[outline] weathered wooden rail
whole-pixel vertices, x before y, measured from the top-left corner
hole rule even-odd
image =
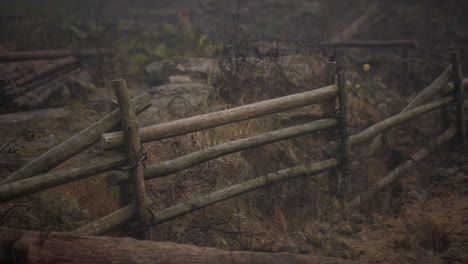
[[[0,203],[32,193],[106,172],[109,185],[121,185],[121,201],[122,208],[96,221],[73,231],[72,234],[91,235],[100,235],[136,219],[140,232],[136,236],[143,239],[148,237],[147,227],[161,223],[221,201],[226,200],[283,180],[330,171],[333,190],[344,206],[349,199],[350,169],[352,163],[351,148],[373,140],[369,152],[365,155],[370,156],[382,143],[382,134],[394,127],[409,121],[426,113],[451,105],[455,106],[455,119],[445,132],[377,183],[370,189],[377,192],[399,177],[416,163],[429,155],[432,150],[455,137],[467,151],[464,109],[468,104],[464,96],[464,83],[457,52],[452,54],[452,63],[438,78],[411,101],[409,105],[399,114],[387,118],[352,136],[349,131],[346,80],[343,71],[337,74],[337,84],[335,84],[335,67],[333,63],[327,64],[327,86],[318,89],[225,110],[141,128],[139,128],[135,115],[150,106],[149,97],[145,94],[130,102],[125,82],[121,79],[113,83],[120,107],[78,134],[35,159],[3,181],[0,187]],[[220,190],[193,199],[156,212],[149,211],[143,181],[165,176],[232,153],[315,132],[325,130],[332,138],[340,134],[340,139],[331,142],[325,147],[330,157],[326,160],[281,170]],[[280,129],[259,135],[220,144],[170,160],[142,168],[142,159],[144,152],[141,143],[177,136],[309,105],[315,103],[324,103],[325,118],[309,123]],[[98,141],[102,148],[111,148],[125,145],[126,153],[100,158],[51,172],[47,171]],[[123,132],[106,133],[118,125],[120,120]],[[359,204],[359,196],[347,204],[353,206]],[[445,96],[433,99],[436,95],[440,94],[445,86]],[[127,171],[114,169],[129,164]],[[340,108],[336,109],[336,97]]]

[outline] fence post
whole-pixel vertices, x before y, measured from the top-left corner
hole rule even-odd
[[[329,191],[331,196],[338,196],[338,173],[337,169],[333,167],[333,168],[328,171],[328,175]],[[335,84],[336,61],[332,61],[325,64],[325,81],[324,85],[330,85]],[[323,107],[323,111],[325,116],[336,117],[336,97],[334,97],[324,102]],[[327,140],[330,141],[334,140],[336,136],[336,127],[331,127],[325,131],[327,136]],[[327,158],[333,158],[336,153],[329,153]]]
[[[144,182],[144,177],[142,160],[145,155],[144,149],[141,144],[139,134],[139,123],[133,108],[131,104],[127,86],[125,80],[122,79],[118,80],[114,80],[112,84],[122,115],[122,129],[125,141],[125,147],[129,163],[130,164],[129,169],[131,172],[131,184],[126,184],[121,186],[120,201],[122,207],[132,202],[130,195],[133,188],[134,201],[136,205],[136,217],[137,221],[136,236],[139,239],[148,239],[150,235],[148,229],[151,218],[148,206]]]
[[[382,138],[384,146],[385,151],[388,153],[392,148],[393,143],[392,134],[392,129],[389,129],[389,130],[382,133]],[[380,111],[381,116],[381,120],[384,120],[388,118],[389,116],[387,104],[383,103],[381,104],[379,104],[378,107]]]
[[[464,113],[464,90],[462,82],[463,80],[463,75],[460,62],[460,57],[458,51],[451,52],[452,70],[452,80],[454,85],[455,91],[456,103],[456,112],[457,134],[457,139],[463,147],[464,151],[468,151],[468,144],[467,140]]]
[[[351,173],[350,169],[351,153],[351,147],[349,138],[350,134],[349,127],[348,100],[347,96],[346,81],[345,75],[343,71],[338,72],[339,101],[339,113],[341,117],[340,128],[339,127],[341,138],[340,156],[341,164],[341,175],[340,194],[339,196],[341,204],[344,205],[350,188],[350,180]]]

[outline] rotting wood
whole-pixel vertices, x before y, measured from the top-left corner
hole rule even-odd
[[[291,127],[270,132],[246,138],[228,142],[185,155],[172,160],[166,161],[160,163],[147,166],[144,172],[146,181],[153,178],[160,177],[186,169],[221,156],[247,149],[302,135],[334,126],[338,124],[337,120],[333,119],[323,119],[306,124]],[[130,177],[129,172],[119,171],[115,171],[108,173],[107,180],[110,186],[124,183],[129,181]]]
[[[451,53],[451,58],[453,71],[452,78],[455,90],[456,104],[457,109],[456,110],[457,137],[457,139],[463,147],[464,151],[468,151],[468,143],[467,139],[466,130],[464,110],[463,103],[464,105],[464,88],[462,83],[463,79],[463,75],[460,62],[460,56],[459,52],[455,51]]]
[[[415,97],[414,98],[401,112],[405,112],[420,105],[426,101],[431,98],[436,94],[441,91],[444,86],[449,80],[452,75],[452,67],[451,65],[447,67],[446,68],[429,86],[428,86]]]
[[[120,110],[114,110],[87,128],[67,140],[63,142],[36,158],[20,169],[12,174],[0,183],[1,184],[9,183],[34,176],[45,172],[78,153],[97,142],[102,134],[109,131],[117,125],[120,121]],[[151,105],[149,94],[143,94],[132,100],[136,112],[140,113],[146,109]]]
[[[333,97],[337,95],[338,89],[336,85],[331,85],[326,87],[321,88],[311,91],[291,95],[255,103],[221,111],[206,114],[155,125],[144,127],[140,129],[140,138],[142,142],[148,142],[190,133],[222,125],[236,122],[258,117],[304,106],[323,101]],[[122,132],[115,132],[102,135],[100,145],[103,148],[110,148],[124,145]]]
[[[75,263],[92,264],[96,263],[133,264],[159,263],[172,264],[203,264],[207,263],[218,264],[248,264],[252,263],[259,264],[358,264],[362,262],[333,258],[308,255],[301,255],[286,253],[277,253],[242,251],[225,251],[219,249],[167,242],[141,241],[130,238],[102,237],[91,237],[72,235],[68,233],[50,232],[39,232],[0,228],[0,243],[2,250],[0,256],[0,263],[26,263],[34,264],[53,263]]]
[[[122,116],[122,130],[124,134],[125,142],[125,147],[129,163],[134,167],[130,169],[131,177],[131,183],[136,209],[136,220],[138,227],[136,231],[136,237],[140,239],[147,239],[151,236],[148,228],[150,220],[150,216],[146,194],[144,179],[142,158],[142,154],[144,150],[141,144],[138,132],[139,126],[137,116],[131,104],[130,96],[128,90],[125,80],[115,80],[112,83]],[[123,202],[127,202],[125,199]],[[122,198],[127,199],[127,197]]]
[[[70,72],[66,73],[59,77],[51,81],[39,86],[34,88],[30,91],[20,96],[13,100],[13,103],[17,106],[23,108],[34,109],[44,104],[51,95],[56,92],[63,88],[69,81],[70,76],[77,75],[82,69],[77,69]]]
[[[125,154],[118,154],[110,157],[105,157],[95,158],[89,161],[70,166],[62,169],[28,178],[5,184],[0,185],[0,202],[4,202],[26,195],[38,192],[57,186],[86,178],[109,170],[118,166],[126,165],[127,159]]]
[[[277,182],[284,180],[303,176],[316,174],[327,170],[334,166],[338,165],[339,161],[336,159],[329,159],[324,161],[295,167],[274,172],[221,190],[205,195],[193,199],[162,210],[152,215],[152,225],[159,224],[177,217],[194,211],[215,203],[229,199]],[[132,219],[134,211],[134,204],[122,208],[109,215],[83,227],[73,232],[77,234],[96,235],[104,234],[118,226],[119,226]]]
[[[384,131],[402,123],[406,122],[419,116],[423,114],[434,110],[450,104],[456,99],[453,97],[444,97],[435,100],[431,102],[405,112],[403,112],[381,121],[350,137],[350,142],[351,146],[355,146],[363,143],[371,139]],[[326,148],[327,152],[333,151],[337,149],[340,144],[337,141],[328,143]]]
[[[418,48],[419,44],[416,40],[412,39],[401,39],[397,40],[385,40],[387,41],[379,40],[360,40],[352,41],[330,42],[323,42],[319,44],[320,47],[333,48],[366,48],[370,49],[387,48]]]
[[[438,147],[443,144],[447,142],[451,139],[456,136],[456,127],[452,126],[433,141],[429,143],[427,147],[421,149],[417,152],[411,156],[411,158],[396,168],[375,184],[370,190],[372,192],[377,192],[383,189],[409,169],[411,168],[418,162],[425,158]],[[349,206],[354,207],[360,205],[360,195],[359,195],[349,203]]]
[[[36,79],[56,71],[66,66],[74,64],[78,62],[77,58],[72,56],[68,56],[70,57],[61,58],[35,68],[33,72],[19,79],[14,81],[14,86],[10,84],[11,85],[1,88],[4,90],[11,90],[5,94],[10,95],[16,93],[15,88],[19,87],[31,82]]]
[[[0,52],[0,62],[17,61],[27,60],[44,59],[53,59],[63,57],[72,56],[79,57],[102,56],[112,56],[115,52],[111,49],[102,49],[91,48],[87,49],[67,50],[66,49],[60,50],[43,50],[29,51],[7,52]]]

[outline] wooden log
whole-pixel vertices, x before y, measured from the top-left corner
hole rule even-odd
[[[438,76],[436,80],[434,81],[427,87],[417,95],[415,97],[401,112],[402,113],[406,112],[420,105],[431,98],[440,91],[441,91],[446,83],[450,78],[452,70],[452,66],[450,65],[444,70],[442,74]],[[365,160],[376,152],[379,148],[385,141],[384,137],[380,134],[374,138],[372,142],[360,155],[359,160]],[[463,83],[465,87],[468,87],[468,78],[466,78]],[[452,83],[449,83],[450,89],[454,89]],[[391,134],[391,131],[388,132]],[[449,93],[450,91],[446,92]]]
[[[369,49],[388,48],[418,48],[419,44],[416,40],[412,39],[401,39],[397,40],[388,40],[384,41],[378,40],[362,40],[350,41],[332,42],[326,41],[328,42],[323,42],[319,44],[320,47],[333,48],[365,48]]]
[[[148,142],[190,133],[222,125],[236,122],[267,115],[304,106],[322,101],[333,97],[337,95],[338,90],[336,85],[331,85],[319,89],[255,103],[234,108],[192,117],[146,127],[140,129],[140,138],[142,142]],[[115,132],[102,135],[100,144],[102,148],[110,148],[123,145],[123,137],[122,132]]]
[[[338,122],[334,119],[323,119],[306,124],[291,127],[262,134],[255,136],[228,142],[186,155],[179,157],[175,159],[148,166],[144,171],[146,181],[157,177],[160,177],[186,169],[221,156],[274,142],[291,138],[334,126],[336,126]],[[110,185],[115,185],[129,182],[130,176],[128,172],[120,171],[109,172],[107,180]]]
[[[77,235],[102,235],[133,220],[136,215],[136,207],[134,203],[126,206],[115,211],[110,214],[103,217],[93,222],[83,226],[71,232],[72,234]]]
[[[9,183],[30,177],[47,171],[90,146],[99,140],[102,133],[108,132],[118,124],[120,120],[120,110],[114,110],[87,128],[43,154],[12,174],[0,183],[1,184]],[[145,110],[151,105],[150,100],[150,96],[146,94],[143,94],[132,100],[136,112],[139,113]]]
[[[353,22],[346,27],[342,32],[331,39],[330,42],[336,42],[349,41],[353,39],[358,33],[364,31],[381,21],[386,15],[378,5],[375,5],[370,7],[359,17]]]
[[[144,150],[141,144],[138,132],[139,126],[137,116],[131,104],[130,97],[125,80],[114,80],[112,83],[117,100],[119,104],[119,108],[122,114],[122,129],[125,140],[125,147],[129,162],[134,167],[130,169],[131,179],[131,187],[133,187],[133,192],[136,210],[136,220],[138,227],[136,230],[136,237],[144,240],[149,238],[150,234],[147,228],[151,217],[149,211],[144,182],[143,166],[141,157]],[[130,203],[127,197],[124,197],[126,204]]]
[[[48,63],[35,68],[32,73],[29,74],[20,79],[16,80],[14,85],[7,86],[2,89],[11,90],[5,94],[9,95],[16,93],[15,92],[15,87],[24,85],[31,82],[36,79],[48,74],[52,73],[62,68],[67,66],[72,65],[78,62],[78,58],[71,56],[54,60]]]
[[[332,167],[328,172],[328,181],[329,191],[330,195],[334,196],[338,196],[338,172],[336,168]],[[325,65],[325,81],[324,85],[330,85],[335,84],[336,62],[327,62]],[[325,116],[336,116],[336,96],[323,103],[323,112]],[[326,130],[327,139],[332,141],[336,137],[337,133],[336,127],[332,127]],[[327,155],[329,159],[335,156],[334,152]]]
[[[456,113],[457,137],[457,139],[463,147],[464,151],[468,151],[468,143],[467,139],[466,130],[464,110],[463,103],[464,105],[464,90],[462,82],[463,78],[463,75],[460,62],[460,57],[459,52],[451,52],[451,58],[453,71],[452,78],[455,90],[456,104],[455,102],[457,108]]]
[[[342,71],[338,73],[339,100],[339,107],[340,115],[342,120],[340,122],[341,144],[340,156],[342,181],[341,180],[340,193],[339,198],[343,206],[349,191],[350,187],[350,182],[351,172],[350,170],[351,152],[349,124],[349,109],[347,96],[346,81],[345,75]]]
[[[102,49],[90,48],[88,49],[66,50],[42,50],[30,51],[8,52],[0,52],[0,62],[19,61],[25,60],[48,59],[53,59],[63,57],[71,56],[80,57],[103,56],[112,56],[115,52],[111,49]]]
[[[436,94],[441,91],[444,86],[449,80],[452,75],[452,66],[450,65],[443,71],[441,75],[438,76],[436,80],[435,80],[427,87],[416,96],[401,112],[405,112],[420,105],[431,98]]]
[[[329,159],[325,161],[314,163],[282,170],[268,174],[224,189],[207,194],[162,210],[156,213],[153,213],[152,220],[153,225],[159,224],[170,220],[177,217],[200,209],[218,202],[223,201],[260,188],[283,180],[304,176],[316,174],[327,170],[339,163],[337,159]],[[123,224],[127,221],[131,220],[131,212],[134,212],[134,203],[118,210],[111,216],[109,215],[77,230],[73,232],[88,235],[97,235],[104,234],[114,228]],[[108,224],[112,221],[112,225]]]
[[[66,73],[59,77],[49,82],[37,87],[26,93],[13,100],[13,103],[17,106],[22,108],[33,109],[37,108],[41,106],[48,100],[50,96],[58,91],[64,87],[69,81],[70,76],[77,75],[82,69],[77,69],[70,72]]]
[[[57,186],[86,178],[109,170],[118,166],[124,165],[127,161],[126,155],[120,154],[109,157],[105,157],[95,158],[94,159],[55,171],[16,181],[0,185],[0,202],[4,202],[26,195],[45,190]]]
[[[391,117],[379,122],[356,134],[350,137],[350,142],[351,146],[355,146],[363,143],[371,139],[384,131],[402,123],[406,122],[419,116],[423,114],[434,110],[450,104],[455,100],[454,97],[445,97],[434,100],[434,101],[405,112],[399,114]],[[327,152],[333,151],[337,149],[340,143],[337,142],[329,142],[326,148]]]
[[[447,142],[451,139],[456,136],[456,127],[452,126],[433,141],[429,143],[427,147],[420,149],[417,153],[413,154],[411,158],[396,168],[375,184],[369,191],[376,192],[380,191],[383,189],[399,177],[401,177],[403,173],[407,171],[411,168],[418,162],[425,158],[438,147]],[[354,207],[359,205],[361,197],[360,194],[347,205]]]
[[[226,251],[218,249],[166,242],[141,241],[130,238],[102,237],[90,237],[73,235],[68,233],[50,232],[45,233],[4,228],[0,228],[0,243],[1,247],[0,258],[0,263],[27,263],[31,264],[54,263],[78,263],[89,264],[93,263],[134,264],[152,263],[179,264],[203,264],[207,263],[218,264],[232,263],[237,264],[246,264],[251,263],[262,264],[357,264],[362,262],[333,258],[308,255],[298,255],[287,253],[275,253],[240,251]]]

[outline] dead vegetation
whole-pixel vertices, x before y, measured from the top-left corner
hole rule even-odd
[[[404,181],[393,184],[380,192],[366,192],[358,209],[342,220],[337,200],[329,195],[327,176],[301,178],[270,186],[231,200],[225,201],[154,227],[151,240],[166,241],[231,250],[301,253],[377,262],[391,262],[400,258],[406,258],[407,263],[414,263],[422,254],[427,259],[448,259],[462,263],[466,258],[454,256],[462,253],[464,246],[457,248],[453,245],[463,240],[467,228],[461,229],[456,238],[454,229],[458,225],[467,226],[462,218],[449,221],[440,216],[435,218],[414,216],[411,210],[421,213],[428,211],[449,212],[442,204],[426,204],[445,199],[459,206],[456,195],[466,195],[462,188],[466,185],[466,158],[461,153],[447,159],[448,148],[431,156],[430,160],[407,172]],[[259,46],[240,30],[240,21],[234,21],[217,34],[221,44],[216,53],[219,72],[208,81],[210,89],[205,103],[195,104],[183,97],[175,97],[156,115],[159,122],[192,116],[308,90],[323,84],[323,64],[331,57],[337,57],[341,67],[347,69],[351,100],[351,129],[357,132],[382,119],[378,105],[387,104],[390,115],[400,112],[410,98],[429,83],[442,70],[446,60],[419,50],[410,53],[409,59],[403,58],[400,51],[371,52],[354,50],[343,52],[313,50],[302,47],[296,49],[292,55],[283,56],[283,49],[277,44]],[[268,173],[314,160],[323,160],[324,154],[319,146],[327,140],[322,134],[303,136],[250,150],[228,155],[169,176],[163,179],[155,179],[146,184],[152,210],[158,211],[176,204]],[[116,190],[106,187],[102,176],[95,180],[85,180],[59,190],[50,190],[60,194],[60,199],[54,196],[54,203],[44,204],[49,195],[48,191],[11,204],[2,205],[0,224],[17,228],[40,230],[70,231],[115,209]],[[321,109],[306,107],[295,111],[273,115],[253,121],[245,121],[147,144],[147,164],[165,161],[235,139],[243,138],[323,116]],[[365,190],[427,142],[424,137],[433,137],[441,116],[435,115],[418,119],[416,125],[395,128],[392,133],[396,138],[392,149],[380,150],[375,158],[361,165],[353,174],[353,195]],[[100,207],[91,201],[89,184],[95,184],[93,191],[104,193],[98,197],[108,202],[105,213],[96,214]],[[421,15],[418,4],[414,3],[410,5],[415,14]],[[403,17],[404,10],[397,7],[394,11]],[[385,20],[375,27],[387,26],[391,23]],[[459,214],[465,213],[467,208],[457,208]],[[101,79],[94,82],[99,86],[106,82]],[[11,144],[9,150],[15,156],[15,150]],[[363,148],[356,148],[353,153],[358,154]],[[371,65],[369,71],[362,67],[367,64]],[[10,73],[19,76],[19,69]],[[28,79],[26,74],[20,78]]]

